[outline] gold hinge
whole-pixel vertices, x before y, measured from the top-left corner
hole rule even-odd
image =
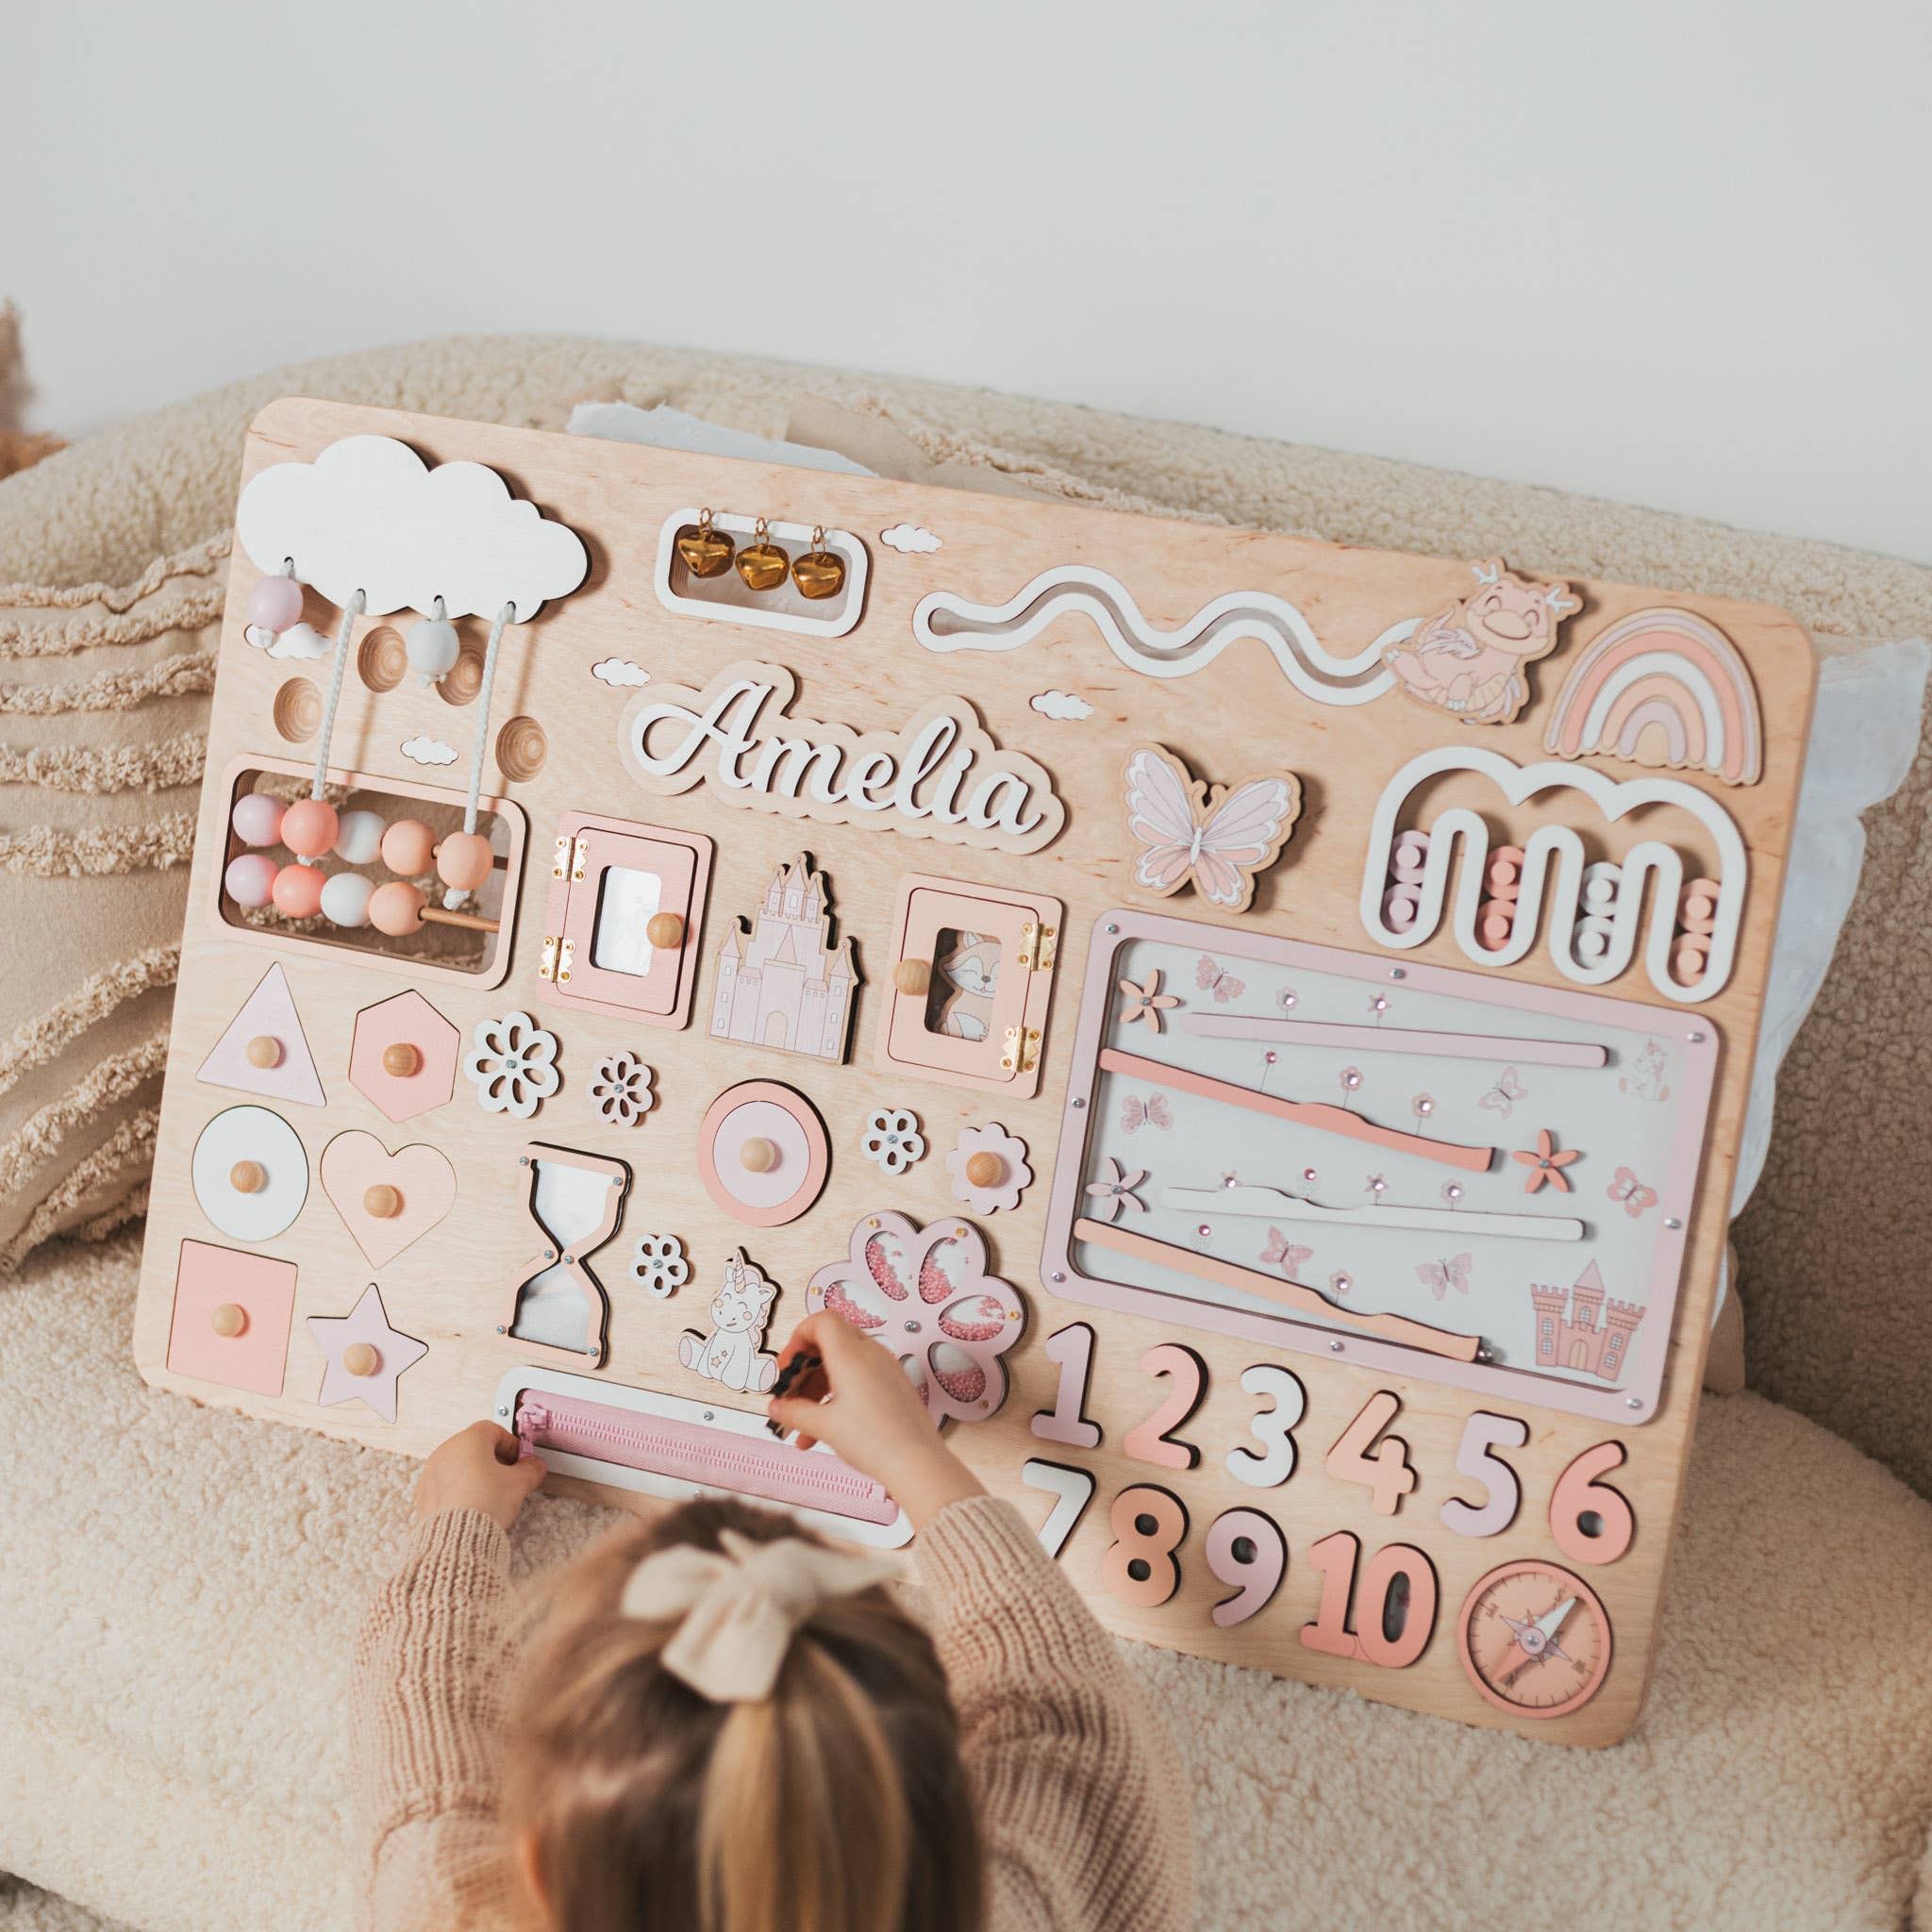
[[[585,879],[589,852],[589,838],[587,833],[579,833],[575,840],[573,854],[573,868],[571,875],[574,882],[581,882]]]
[[[1002,1071],[1024,1074],[1033,1071],[1037,1064],[1041,1036],[1040,1029],[1009,1025],[1004,1031],[1004,1051],[1000,1063]]]
[[[538,977],[546,982],[554,982],[558,947],[558,941],[555,937],[546,935],[542,938]]]
[[[561,835],[557,838],[553,869],[553,878],[560,880],[566,877],[570,868],[572,842],[569,837]]]
[[[1016,956],[1016,964],[1022,971],[1049,970],[1054,965],[1057,956],[1058,929],[1030,921],[1023,925]]]
[[[574,941],[566,938],[561,941],[558,949],[556,976],[556,984],[565,985],[571,978],[575,946]]]

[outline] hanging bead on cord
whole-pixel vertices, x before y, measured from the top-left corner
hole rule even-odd
[[[298,866],[311,869],[335,847],[339,834],[338,813],[324,798],[333,724],[339,708],[352,629],[366,606],[366,593],[358,588],[344,606],[333,648],[335,659],[321,725],[309,797],[291,804],[282,817],[281,841],[298,855]],[[275,902],[282,907],[284,899],[308,906],[307,913],[292,913],[289,916],[312,916],[320,908],[320,879],[313,891],[292,881],[284,889],[278,876]],[[298,868],[284,868],[285,874]],[[307,905],[312,895],[316,904]]]
[[[406,656],[409,667],[425,689],[436,683],[455,667],[460,654],[459,637],[455,625],[447,617],[445,600],[440,595],[433,600],[433,613],[411,627],[406,641]]]
[[[505,603],[493,622],[485,652],[463,830],[444,836],[436,853],[436,871],[446,888],[443,906],[450,909],[460,908],[490,875],[495,860],[488,838],[476,831],[483,761],[488,742],[491,701],[503,634],[516,615],[514,603]]]

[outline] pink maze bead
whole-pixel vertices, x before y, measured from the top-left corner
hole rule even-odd
[[[1714,931],[1719,902],[1719,888],[1716,882],[1707,879],[1695,879],[1686,883],[1678,918],[1678,924],[1693,933],[1707,934]]]
[[[237,801],[230,818],[235,834],[250,846],[261,847],[276,843],[280,838],[285,810],[283,802],[266,793],[250,792]]]
[[[277,910],[291,919],[312,918],[320,911],[325,875],[316,868],[291,864],[283,867],[275,874],[272,890],[273,901]]]
[[[1429,844],[1429,835],[1412,828],[1397,836],[1391,850],[1390,868],[1391,876],[1402,883],[1418,884],[1423,880],[1424,863]]]
[[[436,853],[437,874],[443,883],[456,890],[473,891],[490,877],[493,865],[493,858],[488,838],[478,833],[455,832],[445,836]]]
[[[1692,938],[1686,937],[1680,942],[1672,961],[1674,976],[1679,984],[1691,985],[1703,974],[1706,965],[1706,953]]]
[[[1405,932],[1412,925],[1416,917],[1419,899],[1413,888],[1398,885],[1385,894],[1382,908],[1384,923],[1392,932]]]
[[[262,853],[249,853],[239,856],[230,862],[224,874],[224,886],[229,897],[240,907],[251,909],[262,908],[270,904],[278,869],[275,860]]]
[[[338,813],[325,801],[311,798],[300,800],[289,807],[282,819],[280,833],[282,841],[291,850],[303,857],[319,858],[332,851],[338,835]]]
[[[1483,944],[1492,949],[1499,949],[1507,942],[1513,931],[1516,908],[1511,902],[1492,898],[1480,906],[1478,916],[1478,935]]]
[[[407,878],[419,875],[430,870],[435,842],[427,825],[411,819],[402,819],[392,824],[383,835],[380,847],[382,861],[392,872]]]
[[[1524,856],[1523,848],[1508,846],[1496,849],[1491,857],[1488,872],[1488,884],[1491,897],[1514,901],[1519,897],[1521,874]]]
[[[420,889],[405,881],[392,881],[376,889],[368,901],[367,911],[368,922],[386,936],[406,938],[420,929],[425,895]]]
[[[284,575],[276,575],[259,579],[250,591],[247,609],[251,623],[278,633],[286,631],[300,620],[303,608],[302,588],[294,579]]]

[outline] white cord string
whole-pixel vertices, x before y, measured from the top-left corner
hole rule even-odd
[[[487,744],[491,700],[503,630],[515,617],[514,604],[507,603],[499,611],[492,625],[486,650],[471,765],[464,829],[467,834],[476,830],[482,766]]]
[[[335,661],[319,735],[319,743],[310,793],[311,798],[321,799],[325,788],[325,776],[332,733],[343,682],[352,627],[366,607],[366,593],[358,589],[344,607],[335,641]]]

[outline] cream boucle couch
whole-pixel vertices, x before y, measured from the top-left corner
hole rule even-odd
[[[1776,1139],[1758,1200],[1742,1224],[1753,1392],[1706,1397],[1653,1696],[1636,1736],[1608,1753],[1565,1753],[1148,1649],[1127,1648],[1187,1752],[1202,1844],[1203,1925],[1861,1927],[1932,1926],[1932,1881],[1922,1868],[1932,1808],[1932,1376],[1926,1279],[1932,1202],[1923,1154],[1932,955],[1921,941],[1932,891],[1924,757],[1903,793],[1873,817],[1866,882],[1831,980],[1786,1070]],[[0,1926],[76,1929],[108,1918],[175,1932],[344,1926],[342,1682],[352,1621],[394,1548],[413,1466],[147,1391],[128,1360],[138,1229],[40,1251],[0,1296]],[[1773,600],[1826,635],[1889,637],[1932,629],[1932,575],[1909,565],[1441,473],[942,388],[608,343],[544,340],[437,341],[277,373],[125,426],[0,485],[0,581],[132,583],[157,556],[201,546],[226,525],[242,428],[263,401],[292,391],[508,421],[558,421],[562,400],[596,386],[775,435],[802,392],[892,410],[937,459],[999,466],[1052,491],[1454,556],[1506,549],[1524,565]],[[518,1534],[521,1565],[557,1561],[601,1520],[588,1505],[540,1498]],[[0,800],[9,827],[32,821],[17,791]]]

